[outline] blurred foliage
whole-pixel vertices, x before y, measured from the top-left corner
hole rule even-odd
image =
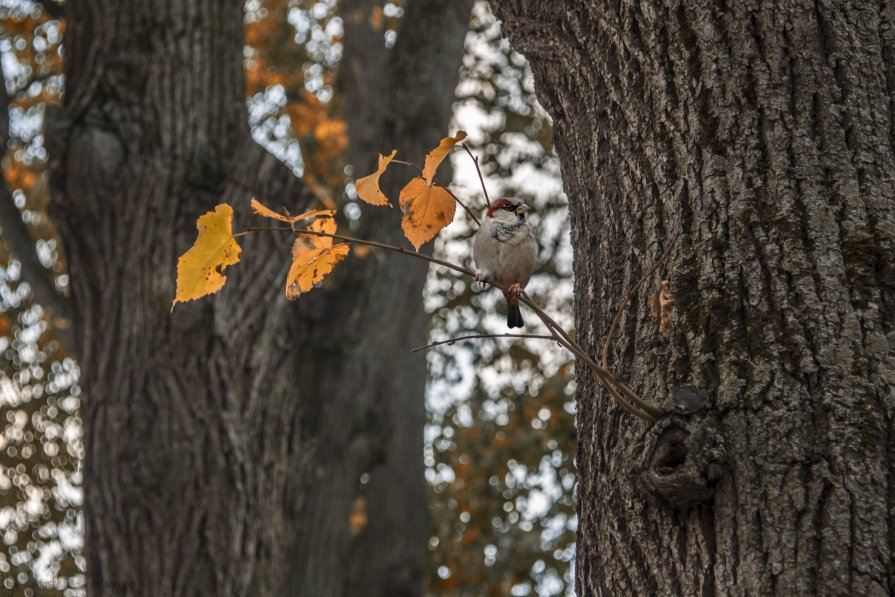
[[[551,343],[542,341],[478,340],[431,350],[425,457],[431,486],[430,593],[440,595],[569,595],[576,523],[574,507],[574,376],[570,359]],[[4,595],[84,595],[83,525],[80,517],[82,448],[77,364],[63,352],[46,328],[42,308],[31,301],[14,255],[0,242],[0,535],[0,583]],[[467,143],[480,158],[491,197],[518,195],[535,208],[531,219],[539,233],[539,269],[528,288],[529,294],[568,327],[571,314],[571,265],[566,204],[561,191],[558,161],[552,152],[550,120],[538,105],[524,58],[509,49],[485,3],[476,6],[457,94],[454,129],[469,130]],[[353,197],[350,165],[346,163],[347,133],[334,83],[341,54],[341,21],[337,0],[247,0],[245,64],[250,123],[255,139],[336,200]],[[64,259],[47,216],[46,153],[41,132],[45,105],[59,100],[62,91],[61,40],[65,24],[45,18],[38,3],[27,0],[0,0],[0,48],[10,104],[10,140],[2,163],[5,180],[36,242],[40,259],[63,292],[68,288]],[[441,270],[432,269],[425,297],[435,341],[469,333],[505,333],[500,293],[479,290]],[[463,215],[448,230],[435,251],[470,266],[471,222]],[[454,151],[455,190],[475,205],[484,206],[479,180],[467,155]],[[385,2],[373,15],[388,47],[394,46],[403,2]],[[275,208],[289,198],[268,198]],[[536,328],[530,314],[527,332]]]
[[[83,454],[79,408],[78,368],[47,329],[43,309],[31,300],[28,285],[21,280],[20,264],[5,244],[0,244],[0,466],[0,532],[4,541],[0,556],[0,585],[8,595],[84,595],[83,525],[80,510],[82,499],[80,464]],[[68,283],[63,256],[58,252],[54,230],[46,214],[49,198],[45,172],[47,157],[41,129],[46,105],[58,102],[62,92],[62,22],[47,18],[38,3],[6,0],[0,3],[0,44],[6,88],[9,95],[9,137],[2,164],[6,184],[36,244],[38,257],[59,290],[65,292]]]
[[[328,194],[341,195],[345,184],[345,152],[348,141],[346,124],[338,115],[340,103],[333,90],[336,68],[341,57],[341,21],[336,13],[336,0],[249,0],[247,4],[245,65],[251,124],[255,137],[284,161],[291,164],[306,177],[324,188]]]
[[[429,593],[435,595],[571,595],[576,521],[574,503],[574,374],[570,358],[553,343],[541,340],[478,339],[439,347],[430,353],[429,423],[426,434],[427,475],[432,489]],[[561,190],[558,161],[552,150],[550,121],[535,99],[532,76],[523,57],[510,49],[485,3],[476,5],[457,92],[454,122],[471,133],[466,143],[479,158],[491,200],[501,196],[519,196],[534,208],[529,217],[539,236],[538,268],[526,291],[569,329],[572,302],[571,263],[566,202]],[[430,271],[426,302],[432,317],[432,341],[470,334],[507,332],[500,293],[477,288],[441,269]],[[474,224],[467,218],[447,229],[435,252],[473,267],[469,256]],[[485,206],[482,190],[472,161],[464,153],[454,153],[455,189],[473,205]],[[525,313],[528,334],[540,327],[534,315]]]

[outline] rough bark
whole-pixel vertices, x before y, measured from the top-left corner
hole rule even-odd
[[[651,266],[673,234],[681,233],[680,245],[665,272],[678,303],[674,330],[660,335],[643,297],[627,312],[614,352],[613,368],[639,392],[667,409],[675,408],[673,390],[690,385],[707,392],[707,402],[650,426],[627,417],[601,393],[585,367],[578,372],[578,505],[580,521],[576,574],[578,595],[658,594],[665,595],[886,595],[895,593],[895,455],[892,451],[895,396],[895,203],[892,198],[895,161],[895,6],[890,2],[725,1],[641,2],[503,0],[493,3],[511,41],[532,63],[540,100],[554,119],[555,139],[570,204],[575,262],[575,315],[579,341],[594,355],[625,291]],[[689,505],[669,494],[689,484],[694,493]],[[651,480],[670,481],[662,489],[639,471],[644,461],[654,465]],[[684,406],[697,393],[679,393]],[[699,479],[684,477],[703,466]]]
[[[47,118],[55,217],[70,262],[76,341],[85,393],[82,410],[85,433],[85,506],[89,582],[94,594],[207,595],[357,595],[355,583],[363,583],[365,594],[420,594],[425,542],[425,507],[422,470],[422,414],[425,362],[405,351],[426,337],[420,295],[426,268],[375,256],[341,265],[330,286],[293,304],[286,301],[281,290],[287,267],[289,238],[262,234],[243,239],[244,261],[227,272],[228,286],[212,299],[180,306],[170,315],[176,258],[195,238],[195,218],[223,200],[235,206],[237,228],[251,223],[247,201],[252,194],[302,209],[312,198],[287,168],[252,141],[247,126],[243,69],[243,5],[242,1],[68,0],[67,9],[65,104]],[[371,511],[371,540],[351,539],[348,520],[362,474],[383,463],[397,473],[408,493],[392,505],[367,496],[393,528],[372,536],[377,523]],[[440,96],[422,101],[436,108],[400,128],[392,143],[413,149],[437,139],[447,127],[449,101]],[[369,217],[370,234],[388,240],[398,215]],[[451,93],[460,53],[441,63],[444,82],[432,91]],[[458,16],[434,1],[409,2],[406,21],[417,10]],[[349,555],[364,561],[371,552],[375,568],[357,567],[357,578],[348,578]],[[426,43],[415,50],[435,57],[445,49]],[[456,51],[464,31],[453,24],[450,47]],[[401,95],[394,88],[382,103],[382,110]],[[393,75],[414,82],[413,74],[395,69]]]

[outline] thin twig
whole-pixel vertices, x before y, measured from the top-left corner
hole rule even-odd
[[[393,251],[437,264],[474,278],[476,274],[470,270],[446,261],[400,247],[372,241],[316,231],[300,229],[293,229],[289,227],[253,227],[232,235],[235,238],[258,232],[291,232],[322,237],[327,237],[350,243],[365,245]]]
[[[422,173],[422,168],[416,164],[412,162],[394,159],[389,163],[392,163],[414,168],[415,169]]]
[[[603,384],[616,401],[628,411],[648,421],[655,421],[663,415],[662,411],[644,402],[629,388],[605,367],[597,364],[568,334],[564,329],[539,307],[531,301],[526,293],[519,300],[534,311],[551,332],[556,334],[557,341],[581,359],[596,373]],[[618,392],[624,395],[627,400],[622,399]]]
[[[449,193],[455,202],[461,206],[475,223],[478,228],[482,225],[479,220],[474,214],[468,206],[463,202],[445,185],[441,183],[438,179],[433,177],[433,182],[440,187]],[[406,161],[393,159],[391,163],[412,167],[422,173],[422,168],[415,164],[416,163]]]
[[[484,195],[487,207],[491,208],[490,207],[490,201],[481,170],[479,164],[479,158],[472,153],[470,149],[465,143],[461,143],[460,145],[469,155],[472,159],[479,177],[482,188]]]
[[[612,322],[603,345],[601,363],[604,368],[607,367],[608,351],[610,343],[622,315],[625,310],[628,303],[635,295],[646,280],[669,258],[674,247],[681,233],[677,233],[673,238],[663,254],[660,258],[646,274],[641,277],[641,278],[629,292],[620,306]]]
[[[451,345],[459,341],[473,339],[504,338],[528,338],[554,340],[556,335],[522,334],[517,334],[507,333],[505,334],[481,334],[460,336],[446,340],[431,343],[425,346],[418,347],[411,349],[411,352],[417,352],[430,349],[445,344]]]

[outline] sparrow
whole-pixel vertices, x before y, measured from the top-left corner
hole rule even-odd
[[[489,282],[500,284],[506,288],[503,292],[508,304],[507,324],[509,328],[523,327],[524,323],[522,318],[518,300],[531,276],[535,265],[537,246],[533,229],[527,221],[525,215],[530,208],[519,200],[511,198],[500,198],[489,206],[483,222],[475,235],[473,247],[473,257],[477,269],[476,280],[483,284]]]

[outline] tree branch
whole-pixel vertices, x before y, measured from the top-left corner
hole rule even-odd
[[[466,335],[453,338],[446,340],[431,343],[427,345],[411,349],[411,352],[418,352],[430,349],[442,345],[451,345],[459,341],[473,339],[502,338],[528,338],[554,340],[556,336],[552,335],[524,334],[515,334],[508,333],[504,334],[482,334]]]
[[[596,363],[569,335],[562,327],[523,293],[519,300],[531,309],[548,329],[556,341],[578,357],[595,373],[602,384],[624,410],[646,421],[654,422],[664,415],[663,411],[646,403],[606,368]],[[437,264],[472,278],[476,279],[475,273],[456,264],[403,248],[383,243],[311,230],[295,229],[291,227],[260,227],[247,229],[232,236],[235,238],[258,232],[289,232],[330,238],[346,242],[370,246],[392,251]],[[506,292],[509,287],[493,282],[488,283]]]
[[[53,0],[32,0],[37,4],[41,6],[44,13],[48,15],[52,19],[61,19],[65,17],[66,13],[64,5],[56,2]]]

